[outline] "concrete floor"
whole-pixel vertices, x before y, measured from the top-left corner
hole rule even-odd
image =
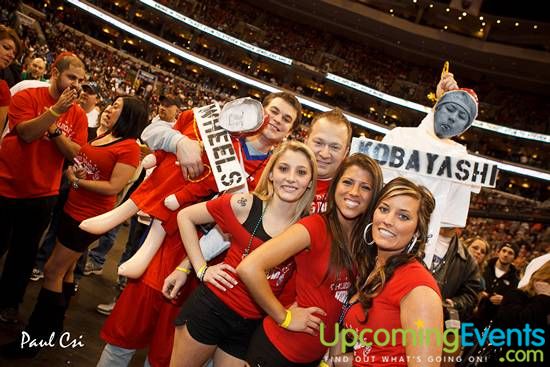
[[[102,275],[92,275],[82,278],[77,295],[73,298],[65,319],[65,330],[69,332],[71,339],[77,339],[85,346],[74,348],[69,347],[64,349],[59,347],[43,349],[35,359],[6,360],[0,357],[0,366],[5,367],[64,367],[68,366],[81,367],[91,367],[96,365],[102,350],[104,343],[99,337],[99,332],[106,317],[96,311],[97,304],[110,302],[115,294],[116,272],[117,264],[126,243],[128,227],[124,226],[118,234],[115,245],[108,255],[106,264]],[[30,282],[24,302],[20,310],[22,322],[17,325],[8,325],[0,322],[0,345],[8,342],[17,336],[32,312],[42,281]],[[143,366],[145,359],[146,351],[139,351],[134,357],[130,366],[134,367]]]

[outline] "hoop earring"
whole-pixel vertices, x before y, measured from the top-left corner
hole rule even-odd
[[[414,247],[415,243],[416,244],[418,237],[418,236],[419,235],[415,234],[412,239],[410,243],[408,245],[405,251],[406,253],[410,253]]]
[[[371,229],[372,225],[372,222],[370,223],[368,223],[364,230],[363,237],[364,241],[368,246],[372,246],[375,242],[373,238],[373,240],[369,242],[367,239],[367,233],[370,227]]]

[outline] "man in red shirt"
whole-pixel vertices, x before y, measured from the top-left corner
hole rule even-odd
[[[62,174],[63,159],[72,160],[87,139],[87,122],[86,115],[76,102],[80,86],[85,76],[85,67],[81,60],[74,54],[66,52],[59,55],[52,66],[50,86],[26,89],[14,95],[9,106],[8,117],[10,131],[3,140],[0,150],[0,233],[4,233],[0,241],[0,256],[8,251],[3,271],[0,280],[0,322],[16,322],[18,306],[22,301],[35,258],[40,239],[49,222],[51,212],[57,198]]]

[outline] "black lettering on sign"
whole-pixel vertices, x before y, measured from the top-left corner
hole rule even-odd
[[[484,163],[483,162],[483,167],[482,171],[479,171],[479,162],[475,162],[474,165],[472,177],[472,181],[475,182],[477,182],[477,175],[481,175],[481,182],[484,182],[486,178],[488,171],[488,164]]]
[[[210,145],[214,145],[216,143],[229,142],[229,134],[225,131],[221,131],[216,133],[211,134],[208,136],[208,140]]]
[[[369,155],[369,151],[370,147],[374,144],[370,141],[366,142],[365,141],[361,141],[359,147],[359,152],[360,152],[366,155]]]
[[[427,154],[428,162],[427,172],[428,174],[432,174],[434,168],[434,164],[435,160],[440,156],[437,154],[433,154],[428,152]]]
[[[240,183],[242,180],[242,176],[240,172],[234,171],[228,174],[223,174],[221,177],[222,184],[226,186],[230,186],[233,185],[236,181],[236,183]]]
[[[230,157],[220,159],[215,161],[214,164],[216,168],[217,172],[221,173],[222,171],[222,165],[229,162],[234,161],[236,160],[234,156],[230,156]]]
[[[464,166],[468,167],[469,168],[471,167],[471,163],[469,161],[465,160],[459,160],[457,163],[457,170],[460,171],[455,173],[455,177],[460,180],[465,181],[468,179],[469,175],[469,169],[464,168]],[[459,172],[463,174],[461,176]]]
[[[216,146],[212,147],[215,159],[218,159],[223,156],[236,154],[235,153],[234,148],[232,144],[224,144],[226,145]]]
[[[437,176],[442,176],[446,170],[446,174],[448,178],[452,178],[451,165],[451,158],[448,156],[446,156],[440,167],[439,172],[438,170]]]
[[[405,169],[408,170],[413,170],[413,169],[417,172],[421,171],[420,170],[419,155],[419,151],[417,150],[413,150],[411,156],[410,156]]]
[[[404,162],[405,151],[401,148],[400,147],[392,146],[391,150],[389,166],[391,167],[398,168],[402,166]]]
[[[374,147],[372,154],[372,157],[380,163],[378,164],[384,165],[387,163],[389,156],[390,149],[389,149],[388,145],[384,144],[379,144]],[[380,158],[380,152],[382,150],[382,155]]]

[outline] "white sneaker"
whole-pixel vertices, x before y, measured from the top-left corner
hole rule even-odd
[[[115,306],[116,302],[116,299],[114,299],[113,302],[104,304],[99,304],[96,308],[97,312],[104,315],[110,315]]]

